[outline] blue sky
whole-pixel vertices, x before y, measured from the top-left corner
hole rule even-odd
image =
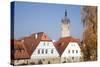
[[[44,32],[52,39],[56,40],[60,38],[61,30],[60,26],[61,22],[61,20],[64,16],[65,9],[67,9],[67,16],[70,20],[71,21],[70,26],[70,30],[71,36],[75,37],[80,38],[82,37],[82,33],[83,29],[81,21],[81,17],[80,13],[81,14],[80,10],[81,6],[77,5],[74,6],[72,5],[55,4],[50,4],[42,3],[26,2],[15,2],[15,11],[14,18],[15,18],[14,25],[14,35],[15,33],[14,37],[17,39],[27,36],[31,35],[33,33],[40,32]]]

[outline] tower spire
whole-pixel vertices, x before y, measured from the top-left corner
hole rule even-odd
[[[65,19],[67,16],[67,10],[65,8]]]
[[[61,22],[61,37],[69,37],[70,35],[70,28],[69,30],[70,26],[69,28],[70,24],[70,21],[67,16],[67,10],[65,8],[65,12],[64,15],[65,13],[64,17]]]

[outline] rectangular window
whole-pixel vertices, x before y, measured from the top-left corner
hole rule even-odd
[[[78,53],[78,50],[76,50],[76,53]]]
[[[42,54],[44,54],[44,49],[42,49]]]
[[[51,54],[53,54],[53,49],[51,49]]]
[[[70,50],[68,50],[68,53],[70,53]]]
[[[40,49],[38,49],[38,54],[40,54]]]
[[[44,41],[44,45],[45,47],[45,43]]]
[[[49,42],[48,41],[47,46],[49,46]]]
[[[53,54],[53,49],[51,49],[51,53]]]
[[[72,53],[74,53],[74,50],[72,50]]]
[[[74,57],[72,57],[72,60],[74,60]]]
[[[48,53],[48,49],[46,49],[45,53],[47,54]]]

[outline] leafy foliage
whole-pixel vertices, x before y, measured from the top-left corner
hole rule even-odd
[[[96,60],[97,60],[97,7],[95,6],[86,6],[82,7],[82,18],[81,16],[82,20],[83,26],[84,27],[83,38],[84,47],[83,48],[84,60],[86,61],[93,60],[91,61]]]

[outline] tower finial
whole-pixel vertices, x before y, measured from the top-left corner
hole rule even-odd
[[[67,17],[67,10],[65,8],[65,17]]]

